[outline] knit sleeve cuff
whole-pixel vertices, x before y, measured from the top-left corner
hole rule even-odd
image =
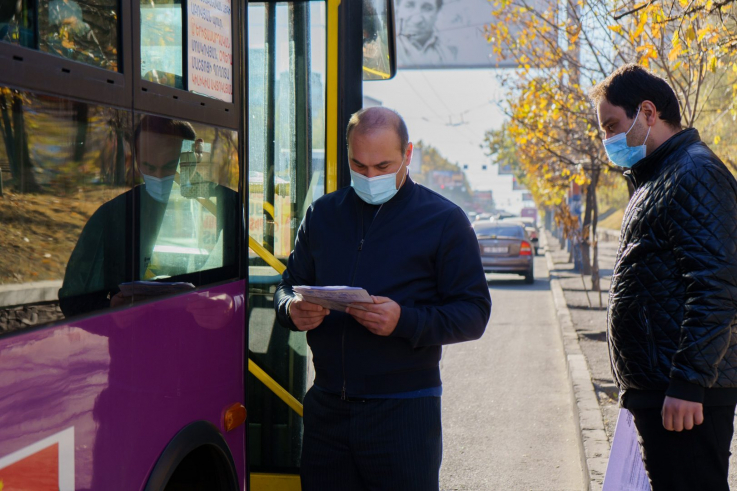
[[[668,389],[666,391],[666,396],[693,402],[703,403],[705,395],[705,390],[702,386],[692,383],[679,380],[671,379]]]
[[[418,314],[416,309],[408,307],[402,306],[399,320],[391,336],[405,338],[411,340],[416,334],[418,322]]]

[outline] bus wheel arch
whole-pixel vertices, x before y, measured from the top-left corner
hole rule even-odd
[[[234,461],[228,445],[216,427],[208,421],[198,421],[188,425],[177,433],[164,450],[155,465],[143,491],[197,491],[201,490],[226,491],[236,491],[240,490]]]

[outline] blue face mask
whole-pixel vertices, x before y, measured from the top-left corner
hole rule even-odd
[[[611,162],[620,167],[628,168],[632,167],[646,156],[646,147],[645,143],[649,135],[651,127],[648,127],[648,133],[642,145],[631,147],[627,145],[626,137],[636,123],[641,107],[640,107],[630,128],[627,132],[618,134],[610,138],[603,141],[604,148]]]
[[[396,177],[404,165],[404,159],[397,172],[390,174],[382,175],[371,178],[368,178],[350,169],[350,173],[352,178],[352,186],[360,198],[369,204],[376,205],[382,204],[390,200],[396,194],[406,178],[406,172],[399,186],[396,185]]]
[[[175,175],[159,178],[142,173],[141,174],[144,180],[146,190],[151,197],[156,201],[162,203],[167,203],[171,192],[175,178]]]

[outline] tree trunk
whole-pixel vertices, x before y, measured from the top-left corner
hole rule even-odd
[[[76,163],[81,164],[86,148],[86,138],[88,130],[89,120],[89,105],[82,103],[75,103],[75,112],[74,121],[77,126],[73,159]]]
[[[594,166],[594,170],[592,174],[592,180],[590,188],[591,189],[593,209],[592,226],[592,231],[593,257],[591,273],[592,291],[600,291],[600,276],[598,258],[598,240],[597,236],[598,218],[598,211],[597,188],[600,174],[600,170],[598,166]]]
[[[22,96],[18,93],[14,93],[12,107],[14,142],[14,158],[16,165],[19,165],[19,175],[17,181],[17,188],[20,193],[34,193],[42,191],[36,181],[30,156],[22,103]]]
[[[10,114],[10,108],[4,94],[0,93],[0,105],[2,133],[5,145],[6,155],[10,167],[11,175],[11,184],[14,184],[19,175],[19,167],[14,160],[15,155],[13,135],[13,131]]]
[[[582,267],[581,270],[582,274],[587,275],[591,275],[591,252],[590,248],[591,244],[591,225],[593,210],[592,198],[595,198],[595,192],[592,192],[592,186],[596,186],[592,175],[591,183],[586,188],[586,202],[583,223],[581,227],[581,244],[580,242]]]

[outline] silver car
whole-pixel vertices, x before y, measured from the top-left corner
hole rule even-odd
[[[535,254],[538,255],[540,247],[539,246],[539,230],[534,218],[530,217],[522,217],[517,216],[505,218],[499,221],[508,222],[515,222],[519,223],[524,226],[533,245],[535,250]]]
[[[509,273],[522,275],[525,279],[525,283],[532,284],[534,280],[534,246],[527,232],[522,224],[513,222],[496,221],[492,222],[475,222],[473,225],[479,244],[483,268],[486,273]]]

